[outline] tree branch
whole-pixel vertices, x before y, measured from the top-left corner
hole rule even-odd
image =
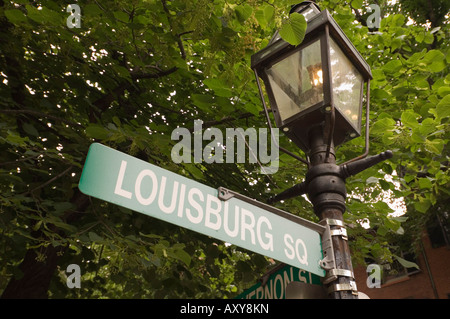
[[[186,53],[181,38],[182,33],[181,33],[177,35],[177,43],[180,50],[181,56],[185,61],[186,57]],[[167,6],[166,0],[161,0],[163,7],[168,19],[171,31],[172,33],[173,31],[173,27],[169,10]]]
[[[140,79],[147,79],[151,78],[154,79],[166,76],[171,74],[177,71],[178,69],[178,67],[173,67],[169,69],[164,71],[160,71],[156,73],[132,73],[131,76],[133,80]]]
[[[129,88],[131,84],[127,81],[128,82],[119,83],[117,87],[102,96],[92,103],[94,105],[102,111],[104,111],[109,107],[113,101],[117,100],[118,97],[123,94],[124,91]],[[179,67],[173,67],[165,71],[161,71],[154,73],[139,73],[139,69],[130,72],[131,77],[133,81],[140,79],[157,79],[171,74],[177,71]],[[93,115],[94,110],[91,110],[90,121],[93,122],[95,121]]]
[[[69,172],[73,167],[74,166],[69,166],[67,169],[57,175],[46,182],[22,194],[21,195],[25,196],[35,191],[45,187],[46,186],[50,184],[56,180],[60,178]]]
[[[20,162],[22,162],[30,160],[37,159],[37,156],[32,156],[30,157],[29,157],[18,159],[14,161],[4,162],[0,163],[0,167],[3,166],[14,164],[15,165]]]
[[[361,23],[361,25],[368,27],[367,26],[367,22],[363,17],[359,11],[359,10],[352,7],[350,3],[350,7],[355,14],[355,17],[357,21]]]

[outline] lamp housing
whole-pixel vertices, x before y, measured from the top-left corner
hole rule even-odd
[[[328,137],[334,147],[361,135],[361,124],[364,84],[372,78],[370,67],[327,10],[319,11],[314,3],[298,9],[299,13],[310,12],[307,18],[307,28],[303,42],[297,46],[291,45],[279,37],[277,31],[267,47],[256,53],[251,58],[251,66],[257,76],[263,80],[277,127],[281,129],[288,137],[306,153],[310,151],[311,130],[318,127],[322,130],[324,139]]]

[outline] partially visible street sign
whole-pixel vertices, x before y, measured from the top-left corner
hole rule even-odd
[[[292,298],[292,292],[290,297],[289,295],[289,290],[293,284],[301,283],[308,286],[314,286],[313,289],[323,289],[322,283],[319,276],[313,274],[304,270],[285,264],[281,264],[273,269],[262,277],[261,281],[251,287],[236,297],[236,299],[287,299]]]
[[[327,291],[323,286],[307,284],[302,282],[292,282],[287,285],[286,290],[286,299],[327,299]]]
[[[218,190],[189,179],[95,142],[90,147],[79,183],[79,188],[83,193],[133,210],[218,239],[306,270],[321,277],[325,276],[325,271],[318,264],[323,258],[321,239],[324,227],[282,211],[278,214],[270,211],[268,205],[255,201],[251,202],[232,197],[224,201],[218,198]],[[275,212],[280,211],[274,208]]]

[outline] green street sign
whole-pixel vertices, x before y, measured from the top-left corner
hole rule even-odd
[[[280,264],[261,278],[261,282],[254,285],[236,297],[235,299],[286,299],[286,290],[289,284],[293,282],[298,282],[322,286],[322,283],[320,277],[304,270],[285,264]]]
[[[171,223],[247,249],[310,272],[324,278],[325,272],[318,263],[323,259],[321,239],[324,227],[257,201],[248,199],[244,196],[230,196],[225,200],[220,199],[218,190],[189,179],[95,142],[90,146],[78,187],[83,193]]]

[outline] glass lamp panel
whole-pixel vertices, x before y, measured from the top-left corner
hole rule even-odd
[[[330,51],[333,97],[334,104],[353,126],[359,130],[361,112],[362,94],[362,88],[364,81],[361,74],[346,56],[334,40],[331,37],[330,46]]]
[[[267,73],[271,88],[277,105],[280,118],[283,122],[290,117],[322,101],[324,96],[323,89],[322,60],[321,62],[320,40],[318,40],[299,50],[268,68]]]

